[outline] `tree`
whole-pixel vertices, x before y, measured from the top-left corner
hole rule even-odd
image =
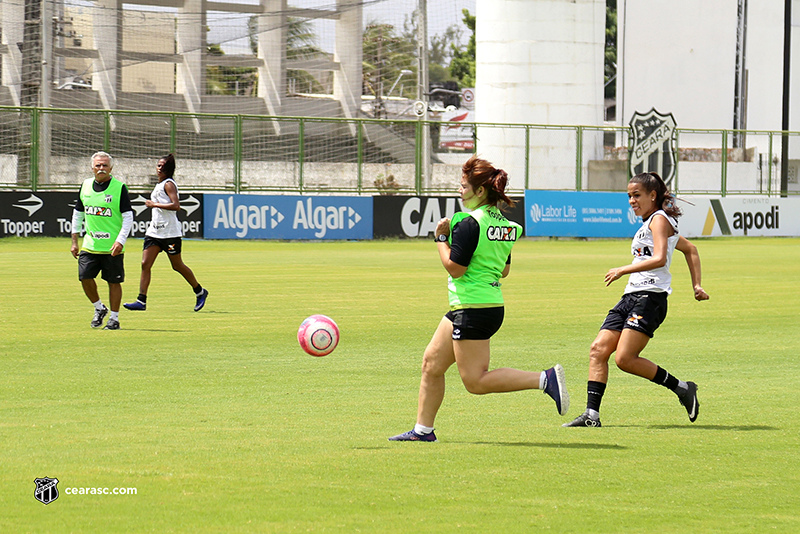
[[[454,77],[450,74],[448,66],[452,57],[453,51],[458,48],[463,31],[459,26],[454,24],[449,27],[441,34],[431,36],[428,51],[428,61],[429,81],[433,83],[449,81],[455,81]],[[419,11],[415,10],[412,15],[406,17],[402,35],[414,49],[418,46],[418,33],[417,24]]]
[[[316,57],[326,56],[325,52],[317,46],[317,37],[313,30],[313,25],[306,19],[289,17],[287,23],[287,31],[286,40],[287,44],[286,55],[286,60],[295,60],[312,59]],[[322,81],[308,71],[292,69],[287,69],[287,92],[327,93],[324,77]],[[258,16],[251,16],[248,21],[248,28],[250,47],[253,55],[258,56]]]
[[[450,63],[449,72],[458,82],[461,87],[475,87],[476,65],[476,38],[475,33],[476,21],[476,17],[470,14],[469,9],[462,9],[464,23],[471,32],[470,38],[468,42],[466,50],[461,50],[451,43],[452,57]]]
[[[363,36],[362,70],[363,78],[363,94],[370,94],[380,98],[385,97],[395,81],[399,79],[403,69],[417,72],[417,58],[415,57],[416,41],[409,42],[408,38],[398,34],[393,25],[371,22],[366,26]],[[403,96],[414,98],[417,90],[413,87],[403,87]],[[395,91],[394,95],[401,94]]]
[[[242,94],[248,96],[252,94],[255,85],[256,77],[256,69],[251,67],[206,66],[206,91],[208,94],[225,95],[235,95]],[[224,52],[219,44],[211,44],[207,46],[207,54],[213,56],[223,56]]]
[[[612,83],[616,76],[617,70],[617,11],[616,0],[606,0],[606,16],[605,39],[604,77],[605,89],[605,98],[616,98],[616,83]]]

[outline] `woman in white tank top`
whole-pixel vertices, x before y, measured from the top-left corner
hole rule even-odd
[[[599,410],[608,379],[609,369],[608,362],[612,353],[616,352],[615,363],[625,372],[639,376],[672,390],[686,409],[691,423],[696,420],[699,408],[696,383],[679,380],[654,363],[639,356],[667,314],[667,297],[671,292],[671,276],[669,270],[675,248],[685,255],[691,276],[695,299],[701,301],[710,298],[701,286],[701,267],[697,248],[685,238],[679,235],[677,219],[682,213],[675,205],[675,199],[657,173],[644,173],[633,177],[628,185],[629,203],[635,213],[643,219],[643,224],[634,237],[631,246],[633,260],[631,264],[611,269],[605,275],[606,287],[626,274],[630,276],[623,297],[609,313],[591,347],[586,411],[566,426],[600,427]]]
[[[151,209],[151,221],[146,232],[144,241],[140,282],[140,293],[135,302],[123,304],[125,308],[132,311],[146,311],[147,293],[151,279],[151,269],[158,255],[162,250],[166,252],[173,270],[181,274],[194,291],[196,300],[194,311],[198,311],[204,307],[208,292],[197,281],[192,271],[183,261],[181,256],[183,235],[181,223],[177,216],[180,206],[178,189],[173,177],[175,169],[174,155],[170,154],[158,160],[156,169],[159,182],[155,187],[149,200],[145,200],[145,205]]]

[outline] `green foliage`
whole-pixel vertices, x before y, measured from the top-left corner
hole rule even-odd
[[[616,76],[617,70],[617,15],[616,0],[606,0],[606,17],[605,40],[604,67],[605,98],[616,98],[616,82],[608,83]]]
[[[429,83],[449,81],[456,81],[449,71],[449,66],[452,56],[453,50],[457,50],[463,31],[458,25],[452,24],[443,33],[431,36],[429,40],[428,57]],[[416,47],[418,40],[418,30],[417,26],[418,10],[415,10],[413,14],[404,21],[403,37]]]
[[[492,366],[540,370],[560,361],[565,367],[573,404],[566,418],[557,417],[552,401],[537,391],[482,396],[467,394],[454,367],[448,372],[447,393],[437,421],[438,444],[390,443],[385,439],[414,425],[421,354],[446,308],[446,276],[428,239],[330,243],[184,240],[183,258],[211,294],[205,309],[195,314],[193,292],[163,255],[155,263],[146,312],[121,312],[121,331],[91,330],[92,307],[81,290],[68,239],[0,239],[0,271],[4,275],[0,314],[0,406],[3,446],[0,450],[0,532],[21,532],[380,533],[424,520],[425,532],[592,532],[681,533],[800,532],[800,475],[797,471],[796,393],[800,386],[798,318],[800,314],[800,239],[725,238],[696,241],[703,261],[703,283],[712,300],[694,302],[684,261],[676,257],[669,316],[643,354],[676,375],[699,383],[700,418],[692,425],[672,392],[612,367],[602,408],[602,429],[566,429],[559,426],[584,408],[589,345],[607,311],[620,297],[623,281],[604,287],[605,271],[630,261],[629,240],[522,241],[515,246],[511,274],[503,283],[507,320],[492,341]],[[296,332],[302,318],[322,312],[336,319],[343,335],[338,349],[326,358],[311,358],[297,347]],[[141,240],[130,239],[127,248],[123,303],[137,294]],[[45,507],[33,498],[35,477],[58,477],[61,497]],[[137,495],[66,495],[65,488],[137,488]]]
[[[464,25],[469,29],[471,33],[466,50],[460,50],[455,45],[451,45],[452,55],[452,59],[450,63],[450,73],[459,83],[460,87],[475,87],[476,65],[476,38],[475,34],[476,22],[476,17],[470,14],[469,10],[463,8],[462,12]]]
[[[362,73],[363,79],[363,94],[385,97],[393,84],[398,78],[402,70],[410,70],[415,73],[418,69],[416,55],[416,40],[409,40],[408,36],[401,35],[393,25],[373,22],[367,25],[363,33]],[[416,97],[416,85],[411,83],[405,83],[402,95],[398,93],[399,85],[392,96]]]
[[[324,51],[317,46],[317,37],[313,30],[312,24],[306,19],[288,17],[287,44],[287,60],[299,60],[326,57]],[[314,74],[308,71],[292,69],[287,69],[287,84],[289,88],[295,87],[297,92],[320,93],[331,93],[332,89],[330,80],[331,74],[322,72]]]
[[[240,95],[249,96],[254,93],[257,76],[257,69],[249,67],[206,66],[206,86],[208,94],[227,95]],[[212,56],[223,56],[224,54],[220,44],[212,44],[207,46],[207,53]]]

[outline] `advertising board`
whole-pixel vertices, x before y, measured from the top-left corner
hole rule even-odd
[[[306,240],[369,239],[373,238],[373,197],[319,196],[280,196],[225,194],[205,194],[204,199],[204,218],[205,222],[204,237],[208,239],[291,239]]]
[[[526,190],[525,195],[526,225],[526,236],[585,237],[626,238],[633,236],[641,224],[641,218],[635,215],[629,205],[627,193],[607,192],[586,192]]]
[[[382,196],[374,197],[374,210],[375,214],[374,231],[374,238],[399,237],[428,237],[433,238],[433,233],[439,220],[443,218],[451,218],[454,213],[464,211],[460,198],[454,197]],[[524,211],[524,203],[522,198],[511,198],[517,202],[514,208],[504,212],[507,218],[516,222],[524,227],[525,218]]]

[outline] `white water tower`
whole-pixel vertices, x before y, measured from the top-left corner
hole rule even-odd
[[[605,2],[601,0],[477,0],[476,9],[476,122],[602,126],[604,114],[604,87]],[[529,172],[529,187],[536,189],[573,189],[576,183],[576,138],[574,130],[550,131],[532,130],[530,135]],[[511,188],[520,189],[525,185],[525,130],[478,128],[477,152],[508,172]],[[603,158],[602,133],[598,132],[583,137],[583,177],[589,160]]]

